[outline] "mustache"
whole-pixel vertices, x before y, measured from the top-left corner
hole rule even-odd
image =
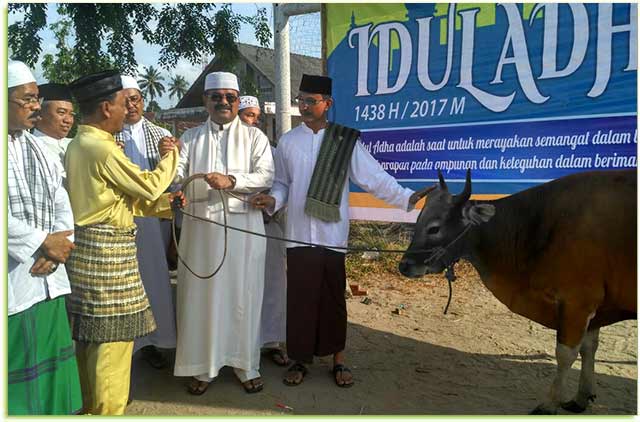
[[[312,116],[313,114],[313,113],[309,111],[305,111],[301,113],[303,117],[304,116]]]
[[[39,120],[43,117],[41,117],[41,113],[38,111],[34,112],[28,117],[28,119],[32,119],[34,118]]]
[[[227,110],[231,111],[230,110],[233,108],[229,105],[228,105],[218,104],[220,105],[216,105],[214,108],[216,111]]]

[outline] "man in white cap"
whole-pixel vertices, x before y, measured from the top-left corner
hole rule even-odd
[[[253,96],[240,96],[239,112],[239,116],[242,121],[250,126],[254,126],[258,127],[260,123],[261,110],[258,99]]]
[[[64,173],[64,158],[66,150],[72,139],[67,137],[75,121],[75,115],[71,92],[66,84],[54,83],[49,83],[38,86],[40,95],[43,100],[41,110],[41,118],[36,124],[33,133],[48,150],[58,157],[58,163],[62,170],[62,174],[65,178],[67,173]]]
[[[45,151],[38,139],[28,132],[37,122],[40,109],[39,91],[30,69],[22,62],[10,61],[8,67],[8,223],[7,227],[8,245],[8,323],[7,328],[8,350],[8,415],[35,415],[72,414],[81,411],[82,401],[78,371],[68,321],[64,296],[72,292],[64,263],[75,246],[70,239],[73,232],[73,217],[68,196],[62,185],[61,169],[53,164],[57,158]]]
[[[184,212],[179,253],[183,260],[178,265],[177,318],[178,341],[174,374],[178,376],[193,376],[187,391],[196,395],[202,395],[223,366],[231,366],[247,393],[254,393],[263,389],[259,371],[260,355],[260,319],[264,285],[265,239],[229,229],[227,237],[222,227],[190,217],[186,213],[220,222],[226,221],[228,225],[264,234],[264,226],[261,212],[248,206],[247,201],[249,195],[270,188],[274,175],[274,166],[268,139],[259,129],[242,124],[238,117],[239,89],[236,75],[225,72],[214,72],[206,76],[203,99],[209,117],[204,124],[186,131],[181,138],[183,145],[180,156],[177,181],[198,173],[206,174],[205,182],[196,181],[187,187],[191,203]],[[225,248],[228,252],[218,274],[207,277],[223,259]]]
[[[136,237],[137,253],[140,275],[156,321],[157,329],[149,335],[135,339],[133,353],[141,350],[142,358],[155,368],[160,369],[167,367],[168,362],[164,355],[156,348],[171,349],[176,347],[175,314],[166,254],[171,238],[171,221],[154,217],[135,217],[134,221],[138,229]],[[172,138],[171,132],[150,122],[143,116],[144,100],[136,79],[127,75],[122,75],[122,85],[126,100],[127,111],[123,130],[115,135],[116,141],[124,144],[124,153],[143,170],[154,170],[162,157],[158,145],[163,138]]]

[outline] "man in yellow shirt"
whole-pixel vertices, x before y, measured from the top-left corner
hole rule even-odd
[[[71,83],[70,88],[79,105],[83,120],[65,156],[68,189],[75,222],[75,249],[67,264],[72,292],[67,303],[72,325],[72,336],[77,342],[76,350],[83,396],[84,412],[92,414],[123,415],[128,400],[133,340],[155,330],[156,324],[140,278],[136,256],[134,216],[155,216],[167,218],[172,217],[171,202],[176,196],[184,203],[183,193],[169,194],[164,193],[174,178],[178,162],[178,149],[170,138],[163,138],[161,145],[162,158],[153,171],[142,170],[128,159],[116,143],[113,135],[122,130],[126,112],[126,101],[119,72],[107,71],[83,77]]]

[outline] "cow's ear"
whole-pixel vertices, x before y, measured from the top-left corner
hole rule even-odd
[[[473,205],[464,207],[462,211],[463,219],[465,225],[471,224],[476,225],[488,222],[495,214],[495,207],[490,204],[475,204]]]

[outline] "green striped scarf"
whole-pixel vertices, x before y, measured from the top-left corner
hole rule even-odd
[[[344,184],[347,176],[352,153],[361,132],[357,130],[329,122],[326,128],[307,194],[305,209],[306,214],[327,222],[335,222],[340,221],[340,205]]]

